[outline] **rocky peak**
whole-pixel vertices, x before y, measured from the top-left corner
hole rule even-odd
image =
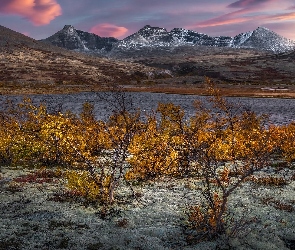
[[[254,31],[259,31],[262,32],[260,31],[266,32],[264,31],[272,32],[272,31],[265,27],[259,27]]]
[[[65,25],[63,29],[64,30],[70,30],[68,29],[74,30],[75,28],[71,25]]]
[[[167,30],[164,28],[157,27],[153,27],[149,25],[147,25],[145,26],[137,32],[139,34],[145,37],[154,36],[159,36],[167,34]]]
[[[63,32],[71,34],[75,32],[76,31],[74,27],[71,25],[65,25],[63,29],[62,30]]]
[[[50,43],[56,46],[65,48],[70,50],[87,51],[87,52],[92,51],[108,51],[112,49],[113,44],[119,41],[115,38],[103,38],[97,35],[83,31],[77,30],[71,25],[65,25],[64,28],[53,35],[41,41],[45,42]]]
[[[270,30],[264,27],[259,27],[253,31],[245,32],[247,33],[242,33],[233,38],[233,43],[234,47],[245,48],[252,48],[260,50],[265,50],[272,51],[276,53],[279,53],[289,51],[295,48],[295,42],[289,39],[285,38]]]
[[[264,27],[259,27],[253,31],[252,35],[255,36],[265,37],[269,36],[274,37],[281,37],[281,36],[274,32]]]

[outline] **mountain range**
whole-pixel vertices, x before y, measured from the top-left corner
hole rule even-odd
[[[57,46],[72,50],[97,53],[98,54],[111,54],[118,51],[138,50],[146,48],[173,48],[181,46],[203,46],[214,47],[237,48],[252,49],[260,51],[269,51],[275,53],[282,53],[294,50],[295,48],[295,41],[285,38],[270,30],[263,27],[259,27],[253,31],[242,33],[234,37],[226,36],[210,37],[212,36],[181,28],[175,28],[168,32],[165,28],[152,27],[148,25],[145,26],[137,32],[121,40],[111,37],[101,37],[97,35],[83,31],[77,30],[71,25],[65,25],[64,28],[51,36],[41,41]]]

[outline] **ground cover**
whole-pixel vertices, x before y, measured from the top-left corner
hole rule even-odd
[[[191,204],[200,200],[201,196],[197,188],[198,184],[196,180],[191,178],[179,179],[163,179],[140,186],[134,187],[138,195],[138,200],[130,198],[131,192],[129,188],[123,185],[119,188],[117,199],[119,203],[107,209],[102,206],[88,206],[64,194],[63,180],[54,176],[51,181],[46,181],[39,183],[35,181],[27,183],[15,180],[21,176],[36,172],[36,169],[10,168],[1,168],[0,201],[0,249],[143,249],[217,249],[228,249],[225,239],[196,243],[185,228],[185,209]],[[259,185],[254,182],[249,181],[234,193],[229,206],[230,210],[236,218],[242,218],[250,221],[241,232],[240,237],[235,237],[229,240],[232,249],[294,249],[295,229],[294,219],[295,211],[294,191],[295,187],[294,175],[295,171],[283,168],[279,170],[275,167],[263,169],[257,176],[276,175],[288,180],[286,184],[278,187],[270,185]]]

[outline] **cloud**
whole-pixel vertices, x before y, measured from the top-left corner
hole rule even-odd
[[[44,25],[48,24],[58,16],[62,15],[62,11],[60,5],[54,0],[1,0],[0,7],[0,12],[7,14],[14,14],[22,16],[31,21],[36,26]]]
[[[271,3],[275,3],[275,0],[239,0],[227,6],[227,8],[240,8],[240,10],[234,11],[220,16],[216,18],[211,19],[201,22],[196,25],[196,27],[202,27],[200,28],[207,27],[218,26],[232,24],[249,22],[249,21],[266,19],[267,16],[262,14],[261,11],[268,9],[271,7]]]
[[[233,12],[220,16],[216,18],[210,19],[203,22],[198,23],[196,26],[201,28],[206,27],[218,26],[231,24],[238,23],[247,22],[245,21],[253,20],[253,17],[249,17],[243,16],[241,15],[251,12],[251,11],[247,9],[243,9],[238,11]]]
[[[230,8],[246,8],[251,7],[262,4],[274,1],[272,0],[240,0],[238,1],[233,3],[227,6]]]
[[[272,20],[281,21],[293,20],[294,19],[295,21],[295,12],[290,12],[292,13],[279,14],[275,15],[271,15],[265,18],[268,20]]]
[[[98,24],[94,26],[90,29],[90,32],[98,35],[104,37],[114,37],[118,38],[123,36],[124,35],[128,32],[128,29],[124,27],[120,27],[112,24],[106,23],[101,23],[103,24]]]

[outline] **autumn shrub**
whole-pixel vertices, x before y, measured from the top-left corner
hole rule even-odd
[[[38,157],[40,150],[40,145],[37,141],[39,128],[40,124],[38,118],[42,117],[43,109],[43,105],[38,108],[32,105],[31,100],[25,98],[24,101],[17,105],[12,105],[10,102],[2,112],[1,119],[0,132],[2,136],[1,144],[0,149],[3,163],[14,164],[27,165],[29,161],[35,161]]]
[[[208,240],[212,239],[218,234],[223,234],[225,229],[225,222],[224,218],[219,219],[218,214],[222,212],[222,207],[223,203],[218,193],[214,193],[213,198],[210,204],[208,203],[200,205],[190,206],[188,213],[188,226],[192,229],[196,231],[198,239],[196,239],[197,241]]]
[[[100,121],[95,119],[92,105],[86,102],[79,117],[69,112],[65,113],[49,113],[44,105],[34,105],[30,99],[26,99],[22,102],[18,104],[9,103],[7,107],[0,115],[0,134],[3,138],[0,142],[0,153],[2,164],[40,167],[41,166],[58,166],[83,170],[83,174],[78,174],[70,171],[67,176],[70,183],[69,187],[75,190],[86,194],[86,187],[82,187],[79,183],[84,182],[91,187],[86,196],[92,199],[95,195],[93,190],[94,184],[99,185],[104,185],[105,191],[100,193],[100,198],[107,202],[112,203],[114,199],[114,192],[120,181],[124,180],[127,167],[126,159],[129,154],[128,147],[137,131],[141,129],[140,113],[136,111],[132,113],[126,110],[124,94],[120,94],[121,98],[116,98],[119,102],[119,109],[114,111],[107,121]]]
[[[171,103],[167,104],[159,104],[155,115],[149,117],[146,128],[136,135],[130,146],[130,156],[128,160],[132,167],[126,174],[126,179],[140,179],[144,180],[162,175],[179,176],[194,176],[198,178],[200,184],[199,189],[204,199],[200,204],[190,207],[189,226],[199,232],[200,240],[212,239],[226,232],[227,222],[228,201],[230,196],[249,176],[269,165],[272,155],[278,151],[281,139],[281,133],[279,128],[270,124],[266,116],[259,116],[251,111],[241,109],[238,105],[229,103],[219,93],[218,89],[208,88],[209,94],[208,103],[195,102],[196,109],[195,114],[187,120],[184,119],[185,115],[181,108]]]
[[[197,175],[201,182],[200,190],[204,199],[203,203],[192,208],[193,214],[189,218],[189,226],[202,233],[198,236],[203,240],[212,239],[226,233],[227,224],[226,219],[229,199],[231,194],[251,175],[269,165],[272,155],[277,149],[277,141],[280,136],[278,132],[277,127],[269,125],[266,117],[257,115],[253,112],[246,110],[242,110],[238,107],[229,103],[221,96],[217,90],[213,89],[210,90],[213,97],[209,100],[212,104],[212,109],[203,109],[198,104],[198,109],[195,116],[191,120],[191,125],[192,133],[190,142],[191,148],[189,158],[196,162],[197,168]],[[203,223],[199,224],[201,220]]]
[[[80,173],[70,172],[67,177],[70,189],[75,190],[83,194],[87,198],[93,199],[95,197],[102,202],[108,204],[113,204],[115,197],[115,191],[119,184],[124,180],[128,183],[125,174],[130,167],[127,163],[127,159],[130,155],[129,146],[133,140],[134,136],[142,129],[144,124],[140,119],[140,111],[129,112],[126,107],[126,96],[122,93],[117,93],[118,109],[114,111],[107,121],[96,121],[93,115],[93,107],[85,104],[81,116],[81,127],[80,131],[85,147],[81,147],[73,146],[76,154],[76,158],[80,160],[85,166],[85,172]]]
[[[3,165],[9,165],[12,163],[13,159],[12,147],[13,141],[13,132],[15,132],[13,125],[9,120],[6,120],[2,115],[1,119],[0,132],[1,141],[0,139],[0,164]]]
[[[42,104],[38,106],[34,105],[30,99],[26,99],[19,104],[11,105],[2,112],[0,127],[0,133],[3,138],[0,143],[0,153],[3,164],[29,166],[71,166],[77,162],[77,150],[80,152],[88,151],[89,147],[93,152],[96,145],[87,144],[90,133],[94,134],[94,129],[97,124],[88,123],[87,126],[76,116],[69,112],[63,114],[59,112],[54,114],[48,113],[46,106]]]
[[[139,179],[143,180],[152,179],[161,175],[180,176],[186,172],[185,166],[185,162],[183,158],[186,149],[184,147],[185,143],[184,138],[184,111],[178,106],[171,103],[165,104],[159,103],[156,113],[160,115],[160,121],[157,120],[156,115],[148,117],[144,129],[134,137],[134,139],[130,145],[129,150],[131,155],[128,160],[132,167],[126,174],[126,178],[130,180]]]
[[[65,114],[60,113],[56,114],[47,114],[47,115],[42,124],[39,134],[39,138],[42,146],[41,150],[41,154],[39,159],[42,163],[46,165],[57,166],[70,166],[77,161],[76,156],[75,147],[86,147],[83,143],[83,139],[80,135],[79,131],[78,120],[76,117],[71,114]]]
[[[100,202],[104,203],[108,198],[108,194],[110,182],[110,177],[108,176],[101,178],[103,176],[97,174],[97,176],[95,176],[91,175],[88,171],[76,171],[72,170],[67,173],[67,188],[70,190],[83,197],[89,202]]]
[[[281,127],[281,136],[282,140],[281,141],[280,146],[282,153],[283,156],[287,161],[292,162],[295,160],[295,122],[293,122],[289,124]]]

